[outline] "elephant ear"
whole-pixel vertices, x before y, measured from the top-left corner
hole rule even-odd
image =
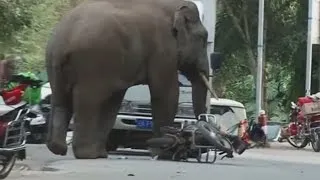
[[[199,14],[197,7],[194,3],[186,1],[184,3],[179,6],[178,7],[174,14],[173,28],[173,32],[174,38],[175,36],[178,41],[178,45],[182,46],[186,45],[187,41],[188,33],[190,33],[192,26],[193,25],[200,21]]]

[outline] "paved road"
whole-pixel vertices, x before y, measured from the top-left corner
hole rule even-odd
[[[233,159],[229,159],[217,160],[217,164],[201,164],[193,162],[176,162],[151,160],[149,156],[134,156],[112,155],[109,159],[87,160],[74,160],[70,150],[68,156],[62,157],[53,155],[42,145],[30,145],[28,148],[28,159],[20,163],[7,179],[10,180],[43,180],[52,180],[56,179],[63,180],[101,180],[109,179],[116,180],[124,180],[128,179],[133,180],[151,179],[154,180],[179,179],[187,180],[216,178],[218,179],[257,180],[282,180],[286,179],[295,180],[313,180],[318,178],[320,167],[320,153],[312,152],[309,147],[305,150],[297,150],[285,145],[273,145],[273,148],[267,149],[251,149],[241,156],[237,156]],[[29,165],[29,170],[22,168],[22,163]]]

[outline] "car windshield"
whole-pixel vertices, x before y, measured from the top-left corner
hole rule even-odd
[[[222,106],[212,105],[211,108],[210,113],[216,116],[217,120],[218,123],[224,127],[224,129],[229,129],[229,128],[233,129],[232,127],[237,124],[242,120],[246,119],[246,113],[244,108],[228,106]],[[231,133],[235,133],[238,131],[235,131]]]
[[[178,75],[179,85],[181,87],[191,87],[191,82],[183,75],[179,73]]]

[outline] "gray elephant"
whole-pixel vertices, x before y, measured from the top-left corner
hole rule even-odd
[[[153,131],[155,136],[159,136],[160,127],[172,124],[176,113],[179,95],[178,76],[178,70],[192,82],[192,97],[195,114],[197,115],[206,111],[205,105],[208,85],[205,81],[208,76],[207,41],[207,32],[199,18],[199,13],[195,4],[189,1],[177,0],[137,0],[133,2],[122,0],[96,0],[82,3],[65,15],[55,28],[46,48],[46,63],[49,81],[52,89],[52,95],[51,100],[52,110],[49,122],[47,146],[50,151],[58,155],[65,155],[67,151],[66,134],[70,118],[74,113],[74,124],[75,128],[73,140],[73,151],[76,158],[85,159],[90,159],[107,157],[105,146],[109,133],[114,125],[117,114],[126,91],[129,87],[139,84],[147,84],[150,88],[153,122]]]

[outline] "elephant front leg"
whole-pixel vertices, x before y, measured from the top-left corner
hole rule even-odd
[[[153,119],[153,132],[155,137],[159,137],[161,133],[160,132],[160,127],[172,125],[174,120],[178,105],[179,91],[179,89],[177,75],[169,79],[165,79],[161,80],[162,82],[157,81],[153,83],[149,84],[151,96],[152,113]]]
[[[52,107],[52,109],[50,115],[49,123],[48,128],[47,142],[46,144],[49,150],[53,153],[57,155],[66,155],[67,152],[66,135],[70,119],[71,119],[72,115],[70,111],[65,108],[59,107]]]

